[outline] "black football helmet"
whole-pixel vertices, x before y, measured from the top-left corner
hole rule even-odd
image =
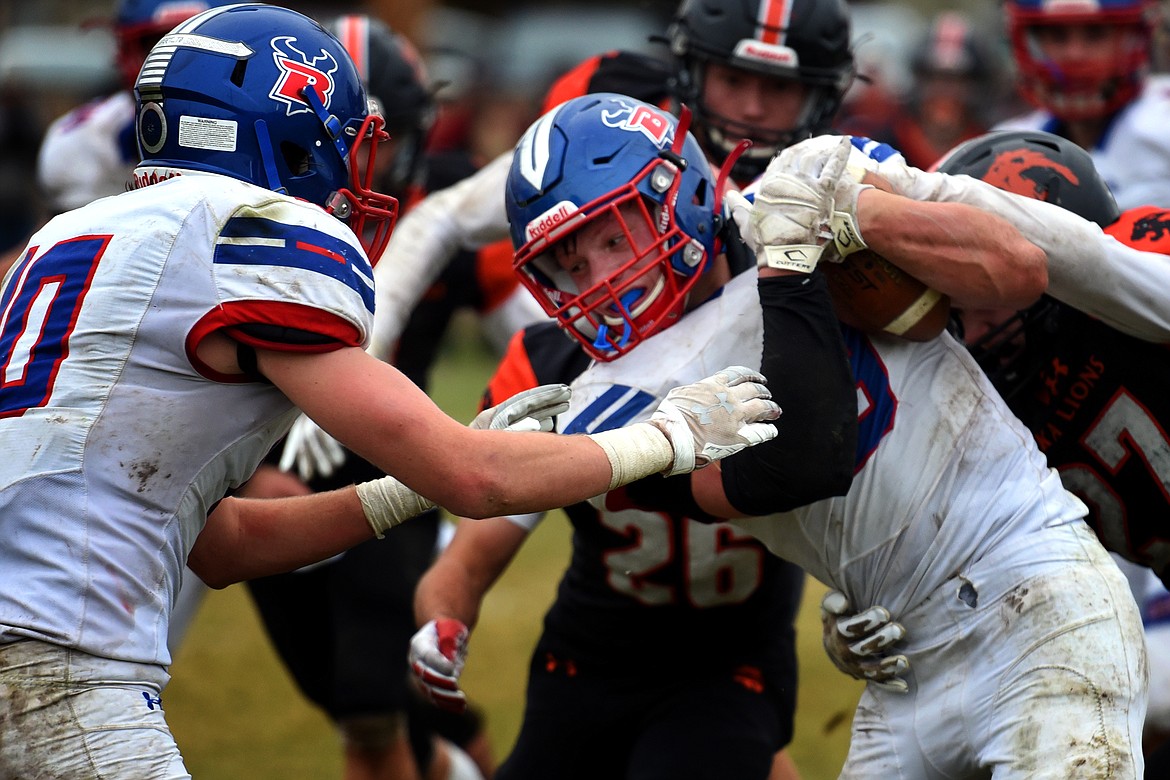
[[[731,173],[736,180],[749,180],[760,174],[777,151],[797,141],[827,131],[854,76],[854,61],[850,41],[850,18],[845,0],[683,0],[669,29],[668,40],[675,65],[674,96],[694,112],[694,132],[714,163],[721,166],[742,138],[751,138],[754,146],[740,157]],[[783,79],[796,79],[808,86],[809,93],[803,110],[790,128],[779,130],[739,123],[709,111],[702,98],[706,65],[713,61]]]
[[[1120,218],[1120,211],[1111,192],[1097,171],[1088,152],[1067,139],[1039,130],[991,132],[960,144],[938,163],[937,170],[950,174],[964,174],[987,182],[1001,189],[1052,203],[1105,227]],[[1010,399],[1022,388],[1023,383],[1037,372],[1043,351],[1037,348],[1056,332],[1060,309],[1051,298],[1043,295],[1039,302],[1009,318],[968,346],[971,352],[1005,398]],[[952,320],[952,329],[962,338],[962,320]]]
[[[393,142],[393,161],[388,171],[379,177],[379,188],[401,199],[408,194],[411,186],[420,186],[424,173],[423,148],[435,119],[435,104],[422,59],[411,42],[377,18],[361,14],[351,14],[338,17],[325,25],[342,43],[351,56],[369,96],[379,104],[388,134]]]

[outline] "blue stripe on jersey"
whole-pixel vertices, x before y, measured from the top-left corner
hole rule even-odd
[[[597,432],[616,429],[624,426],[655,400],[654,396],[643,391],[634,391],[628,386],[614,385],[588,406],[565,427],[564,433],[578,433]],[[633,391],[633,396],[604,418],[600,417],[621,398]]]
[[[867,408],[860,410],[857,449],[855,455],[855,468],[859,470],[893,426],[897,408],[897,399],[893,393],[885,367],[869,340],[859,331],[847,326],[841,328],[858,392],[863,394],[868,404]]]
[[[864,137],[856,136],[851,136],[850,139],[853,146],[870,158],[880,163],[888,160],[896,156],[901,156],[900,152],[889,144]]]
[[[374,309],[374,294],[371,264],[353,245],[328,234],[305,226],[293,225],[260,217],[236,217],[229,220],[221,232],[220,237],[230,239],[256,239],[257,243],[216,243],[214,262],[222,264],[269,265],[300,268],[325,275],[344,283],[359,294],[367,310],[372,313]]]

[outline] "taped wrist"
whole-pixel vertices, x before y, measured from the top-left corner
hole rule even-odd
[[[672,444],[663,431],[651,423],[640,423],[626,427],[588,435],[605,451],[610,463],[612,472],[609,490],[649,475],[663,472],[672,467],[675,458]]]
[[[385,477],[356,485],[356,491],[367,521],[378,539],[384,538],[384,534],[393,527],[434,507],[434,503],[411,490],[393,477]]]

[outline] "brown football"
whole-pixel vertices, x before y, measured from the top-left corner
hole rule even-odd
[[[838,317],[843,322],[867,333],[886,333],[914,341],[927,341],[940,334],[947,324],[951,300],[867,248],[853,253],[839,263],[822,262],[817,266],[824,271]]]

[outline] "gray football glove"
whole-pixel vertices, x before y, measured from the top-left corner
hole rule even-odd
[[[692,471],[753,445],[768,441],[777,435],[777,428],[766,421],[778,418],[782,412],[764,385],[766,379],[759,373],[742,366],[731,366],[705,379],[672,389],[649,421],[665,433],[674,450],[674,460],[668,474],[673,475]]]
[[[905,637],[905,628],[899,623],[892,620],[888,609],[878,606],[859,612],[854,612],[847,597],[839,591],[830,590],[821,601],[824,649],[836,667],[847,675],[897,693],[908,693],[908,684],[903,677],[910,669],[906,655],[886,655],[885,650]]]
[[[552,431],[556,415],[568,410],[572,390],[565,384],[547,384],[517,393],[499,404],[480,412],[468,427],[475,429],[530,431]]]

